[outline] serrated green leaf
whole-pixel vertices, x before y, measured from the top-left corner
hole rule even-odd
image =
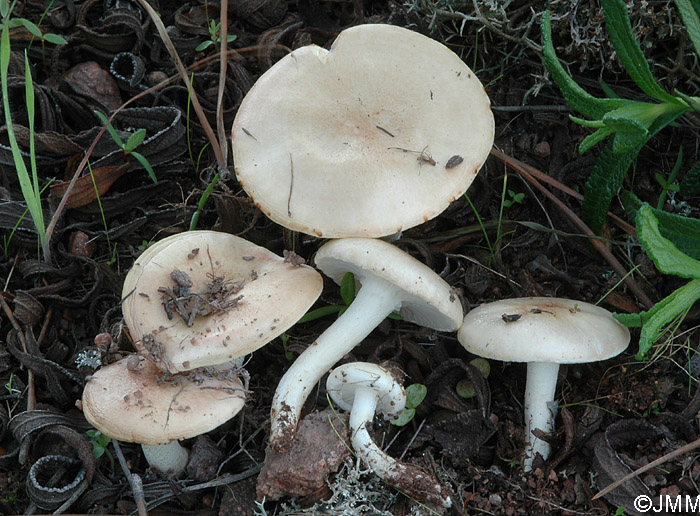
[[[700,18],[698,15],[699,5],[696,0],[695,5],[689,0],[675,0],[675,4],[679,11],[683,20],[689,38],[694,46],[696,54],[700,56]]]
[[[639,350],[637,357],[639,361],[653,345],[659,337],[663,328],[681,314],[687,311],[700,297],[700,280],[694,279],[685,285],[679,288],[662,300],[656,303],[652,309],[639,315],[642,317],[643,322],[642,331],[640,335]]]
[[[651,73],[648,63],[638,43],[634,37],[625,0],[601,0],[608,32],[619,58],[625,69],[634,82],[649,96],[661,101],[672,102],[679,102],[676,98],[663,90],[658,84]]]
[[[681,251],[668,239],[663,236],[659,230],[659,224],[650,205],[644,204],[637,212],[635,221],[637,230],[637,235],[644,248],[659,270],[665,274],[671,274],[685,278],[700,279],[700,261],[693,259]]]
[[[686,173],[680,184],[680,191],[683,195],[690,196],[694,196],[700,194],[700,161],[694,164]]]
[[[635,313],[630,314],[626,313],[613,313],[614,318],[619,322],[627,327],[631,328],[636,327],[641,327],[643,322],[641,314]]]
[[[406,393],[407,397],[406,402],[406,407],[413,409],[417,408],[425,398],[427,394],[427,387],[424,385],[419,383],[415,383],[410,385],[406,389]]]
[[[690,257],[696,260],[700,260],[700,220],[693,218],[686,217],[650,207],[658,222],[659,231],[663,237],[671,241],[677,248]],[[635,220],[639,209],[646,204],[629,191],[622,191],[621,198],[624,206],[630,220]]]
[[[611,201],[621,186],[627,171],[638,154],[638,149],[617,154],[613,153],[613,142],[608,142],[602,150],[595,164],[592,172],[584,188],[584,199],[582,207],[582,217],[594,233],[598,234],[602,227]]]
[[[557,57],[552,43],[550,14],[547,10],[543,16],[541,29],[543,48],[543,58],[545,66],[561,91],[568,105],[577,111],[592,119],[601,119],[606,112],[623,104],[622,99],[600,99],[591,95],[578,85],[563,68]]]
[[[341,297],[346,305],[350,305],[354,299],[356,294],[356,288],[354,276],[351,272],[346,272],[341,281],[340,290]]]

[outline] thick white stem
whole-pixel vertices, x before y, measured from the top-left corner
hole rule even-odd
[[[189,451],[180,445],[178,441],[174,440],[166,444],[148,445],[142,445],[142,449],[148,464],[166,476],[175,476],[181,473],[185,468],[188,462],[189,456]]]
[[[548,434],[554,430],[554,417],[547,404],[554,399],[559,368],[559,364],[546,362],[530,362],[527,367],[527,375],[524,405],[525,417],[525,434],[526,444],[523,463],[525,472],[531,471],[534,458],[538,452],[545,460],[549,456],[550,444],[532,435],[532,431],[537,428]]]
[[[281,451],[288,447],[295,432],[303,405],[311,390],[328,370],[339,360],[359,343],[392,312],[400,307],[402,290],[382,279],[371,277],[366,279],[354,300],[342,315],[297,358],[279,382],[272,402],[270,446]]]

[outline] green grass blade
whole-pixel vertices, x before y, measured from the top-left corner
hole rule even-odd
[[[677,103],[678,99],[662,89],[656,81],[652,74],[647,61],[638,43],[634,37],[625,0],[602,0],[602,5],[604,12],[607,30],[620,60],[630,77],[647,95],[658,100]]]
[[[106,126],[108,132],[115,142],[121,149],[125,149],[125,145],[120,137],[114,128],[110,122],[109,124],[109,119],[104,114],[97,110],[93,110],[94,114],[99,118],[102,124]]]
[[[691,0],[675,0],[675,3],[681,15],[689,37],[694,47],[696,54],[700,56],[700,17],[698,14],[698,7],[697,1],[695,9]]]
[[[14,132],[8,95],[7,80],[11,50],[10,46],[8,22],[5,20],[0,38],[0,77],[3,107],[5,115],[6,129],[21,190],[31,216],[39,236],[41,245],[44,249],[45,257],[47,251],[45,244],[46,235],[40,198],[32,183]]]
[[[137,159],[146,170],[152,180],[154,184],[158,184],[158,180],[152,167],[148,161],[145,156],[137,152],[131,152],[130,155]]]

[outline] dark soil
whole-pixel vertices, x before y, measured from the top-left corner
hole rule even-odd
[[[52,512],[66,501],[35,487],[52,481],[63,487],[86,476],[85,489],[62,509],[73,513],[126,514],[136,511],[134,490],[111,445],[95,460],[92,447],[101,448],[78,407],[84,384],[98,363],[134,352],[119,308],[124,275],[148,243],[187,230],[205,190],[218,172],[219,179],[199,215],[198,227],[237,234],[280,255],[287,249],[310,261],[323,240],[291,232],[269,221],[251,202],[230,171],[220,168],[173,63],[146,12],[133,1],[54,2],[41,24],[45,31],[63,35],[69,45],[39,44],[23,27],[12,28],[9,101],[20,144],[26,150],[23,53],[26,48],[35,83],[38,172],[44,192],[46,220],[60,212],[49,247],[50,261],[38,252],[36,231],[25,209],[4,126],[0,130],[0,228],[3,234],[0,263],[4,285],[0,336],[0,513]],[[562,367],[556,397],[559,407],[551,456],[527,474],[522,473],[524,365],[493,362],[487,382],[466,365],[472,358],[452,334],[443,334],[388,318],[343,361],[395,361],[406,373],[405,384],[423,383],[429,395],[418,408],[414,419],[402,429],[375,421],[375,438],[394,456],[421,467],[454,492],[452,513],[511,515],[556,514],[635,514],[635,496],[698,495],[698,451],[684,452],[600,499],[591,499],[603,486],[697,438],[700,397],[688,366],[697,346],[697,307],[640,362],[635,360],[639,330],[633,328],[630,349],[608,362]],[[240,101],[259,75],[291,49],[313,43],[328,48],[341,29],[361,23],[391,23],[419,31],[447,45],[471,66],[487,89],[496,119],[496,148],[557,180],[546,188],[579,215],[581,202],[560,189],[559,184],[581,192],[600,148],[580,156],[576,147],[591,130],[573,123],[562,95],[550,81],[539,54],[541,14],[550,2],[479,2],[480,22],[471,2],[358,0],[229,0],[230,53],[223,114],[227,135]],[[429,265],[459,291],[466,311],[483,302],[522,296],[563,297],[595,303],[618,313],[647,309],[558,206],[502,162],[491,157],[467,193],[438,217],[406,232],[395,244]],[[382,482],[348,458],[296,496],[273,501],[256,498],[256,480],[265,456],[270,405],[276,384],[288,366],[334,320],[334,315],[292,327],[284,344],[279,338],[254,353],[246,364],[252,393],[243,413],[198,441],[186,477],[164,480],[149,470],[138,445],[120,443],[127,467],[142,480],[145,500],[150,513],[207,515],[296,514],[428,514],[429,510]],[[597,1],[551,2],[556,50],[578,82],[594,95],[603,96],[602,81],[626,98],[644,99],[623,71],[608,40]],[[663,88],[698,95],[698,65],[672,2],[632,2],[632,25]],[[210,38],[206,20],[219,17],[219,5],[181,6],[152,2],[171,35],[211,124],[215,127],[219,64],[215,44],[197,52],[194,47]],[[698,120],[690,115],[652,139],[623,186],[654,205],[662,190],[654,175],[668,176],[682,147],[682,172],[698,161]],[[138,161],[119,150],[107,133],[94,148],[89,162],[100,191],[99,203],[87,167],[67,206],[58,206],[65,187],[102,126],[92,109],[109,112],[131,99],[130,109],[113,122],[122,131],[144,128],[159,138],[138,148],[154,168],[156,185]],[[640,266],[631,278],[654,303],[688,280],[661,275],[636,241],[609,218],[600,235],[628,270]],[[18,2],[14,15],[39,23],[48,2]],[[475,375],[478,395],[468,400],[456,395],[455,383],[469,374]],[[322,382],[305,407],[306,414],[324,411],[328,404]],[[338,287],[329,280],[316,307],[342,303]],[[664,209],[699,208],[698,198],[670,196]],[[617,200],[610,210],[632,225]]]

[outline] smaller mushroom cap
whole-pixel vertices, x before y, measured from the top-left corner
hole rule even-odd
[[[378,400],[376,411],[384,414],[386,419],[395,419],[405,407],[406,399],[406,392],[400,384],[388,370],[376,364],[363,362],[353,362],[336,367],[330,374],[326,384],[327,390],[332,399],[341,409],[351,412],[357,388],[370,388],[376,391]]]
[[[87,420],[102,433],[118,440],[143,444],[164,444],[174,440],[190,438],[212,430],[230,419],[243,408],[246,394],[243,385],[233,371],[204,372],[196,371],[171,376],[158,370],[151,361],[144,360],[133,370],[129,370],[126,358],[98,370],[86,384],[82,399],[83,411]]]
[[[361,284],[373,276],[383,279],[404,291],[403,300],[399,312],[405,320],[441,331],[456,331],[462,322],[463,312],[460,300],[452,291],[450,285],[441,278],[430,268],[395,246],[382,240],[362,238],[345,238],[331,241],[323,245],[315,256],[315,264],[336,283],[340,284],[345,273],[351,272]]]
[[[144,336],[152,334],[155,342],[162,350],[162,356],[156,356],[159,366],[172,372],[222,364],[256,350],[288,329],[308,310],[322,292],[322,277],[311,267],[289,263],[270,251],[243,239],[229,234],[211,231],[190,231],[168,237],[148,248],[136,261],[126,277],[123,288],[123,316],[139,351],[144,351]],[[193,318],[191,327],[170,305],[171,320],[163,304],[169,298],[162,288],[173,289],[176,285],[171,275],[174,270],[183,271],[192,283],[189,292],[209,301],[220,303],[224,308],[211,314]],[[215,277],[222,277],[224,282],[215,290],[210,289]],[[220,292],[235,286],[229,293],[221,297]]]
[[[584,363],[604,360],[617,355],[627,347],[630,339],[629,330],[615,319],[609,311],[588,303],[558,298],[532,297],[497,301],[478,306],[466,315],[458,334],[459,340],[467,350],[482,357],[504,361],[521,362]]]

